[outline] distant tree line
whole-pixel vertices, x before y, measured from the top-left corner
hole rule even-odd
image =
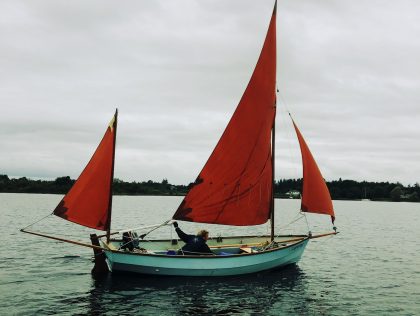
[[[358,200],[365,199],[381,201],[403,201],[420,202],[420,185],[417,183],[413,185],[404,186],[400,183],[356,181],[352,180],[344,180],[340,179],[336,181],[326,182],[332,197],[335,200]],[[68,176],[59,177],[54,180],[32,180],[25,177],[17,178],[10,178],[6,175],[0,175],[0,192],[17,193],[38,193],[65,194],[71,187],[75,181]],[[119,179],[114,179],[113,186],[113,193],[117,195],[185,195],[192,184],[186,185],[171,185],[166,178],[159,182],[150,181],[136,182],[126,182]],[[275,182],[274,190],[275,196],[281,198],[298,197],[302,187],[302,179],[282,179]]]
[[[380,201],[403,201],[420,202],[420,187],[419,183],[412,185],[404,186],[400,183],[380,182],[370,182],[364,181],[360,182],[352,180],[343,180],[340,178],[339,180],[328,182],[327,183],[332,199],[337,200],[359,200],[366,199]],[[296,191],[301,192],[302,184],[302,179],[287,179],[283,180],[275,181],[275,194],[280,197],[289,197],[291,191]]]
[[[54,180],[32,180],[25,177],[19,178],[10,178],[6,175],[0,175],[0,192],[17,193],[36,193],[63,194],[67,193],[75,181],[68,176],[59,177]],[[164,179],[160,182],[149,181],[139,182],[125,182],[118,179],[114,179],[113,186],[113,193],[117,195],[185,195],[188,189],[186,185],[173,185],[169,184],[167,179]]]

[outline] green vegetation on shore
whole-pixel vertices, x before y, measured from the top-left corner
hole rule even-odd
[[[418,183],[412,185],[404,186],[400,183],[355,181],[353,180],[344,180],[340,179],[336,181],[327,182],[327,185],[334,200],[357,200],[366,199],[382,201],[401,201],[420,202],[420,187]],[[75,180],[71,179],[69,176],[59,177],[54,180],[32,180],[25,177],[19,178],[10,178],[6,175],[0,175],[0,192],[7,193],[36,193],[65,194],[71,187]],[[114,194],[119,195],[185,195],[190,185],[171,185],[165,178],[160,182],[149,181],[137,182],[125,182],[115,178],[113,189]],[[279,198],[298,198],[302,185],[302,179],[285,179],[276,181],[275,186],[275,196]]]

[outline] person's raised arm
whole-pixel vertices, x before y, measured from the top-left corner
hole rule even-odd
[[[173,226],[175,227],[175,230],[178,235],[180,239],[186,243],[187,243],[189,239],[189,235],[188,235],[181,230],[178,226],[178,224],[175,220],[175,222],[173,222]]]

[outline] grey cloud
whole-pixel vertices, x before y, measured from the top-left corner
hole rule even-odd
[[[38,1],[34,2],[6,0],[0,3],[0,100],[2,112],[0,119],[0,145],[4,154],[0,156],[0,172],[11,175],[50,178],[66,175],[77,177],[97,145],[116,106],[120,109],[119,132],[117,146],[116,178],[135,181],[168,179],[174,183],[188,183],[195,178],[223,131],[245,88],[259,55],[274,1],[231,0],[194,1],[190,0],[160,1]],[[291,111],[328,180],[343,178],[376,181],[399,181],[412,184],[419,181],[419,121],[420,25],[416,22],[420,12],[420,4],[416,1],[338,1],[287,1],[278,1],[278,71],[279,101],[276,164],[278,178],[300,176],[299,152],[288,147],[297,146],[285,110]],[[285,156],[289,151],[294,161]]]

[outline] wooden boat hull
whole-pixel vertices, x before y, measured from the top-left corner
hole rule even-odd
[[[187,256],[152,254],[144,254],[129,252],[125,252],[113,250],[105,251],[107,263],[111,272],[127,272],[154,275],[179,276],[228,276],[255,273],[263,271],[275,269],[298,262],[302,255],[309,239],[305,238],[291,244],[267,251],[245,254],[208,256]]]

